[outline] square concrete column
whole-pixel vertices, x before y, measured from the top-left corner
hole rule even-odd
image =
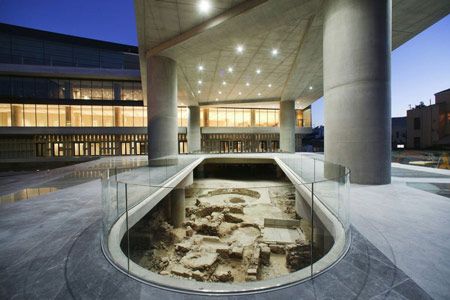
[[[178,138],[177,115],[177,85],[176,62],[169,58],[161,56],[149,56],[147,59],[147,96],[148,102],[147,106],[148,112],[148,156],[150,165],[159,165],[176,164],[178,155]]]
[[[288,152],[292,153],[295,152],[295,123],[296,119],[295,104],[295,100],[281,100],[280,103],[280,151],[284,152]]]
[[[325,160],[349,167],[351,171],[351,181],[355,183],[368,184],[386,184],[391,182],[391,101],[390,78],[391,28],[391,0],[327,0],[324,17],[323,48],[325,120]]]
[[[199,106],[188,106],[188,122],[187,133],[188,151],[192,153],[201,152],[201,142],[200,119],[200,110]]]

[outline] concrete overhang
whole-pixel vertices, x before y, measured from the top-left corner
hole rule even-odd
[[[295,100],[300,107],[306,107],[323,95],[322,35],[324,1],[310,0],[224,1],[215,1],[209,16],[201,15],[197,10],[195,2],[184,3],[162,0],[135,0],[140,59],[143,87],[146,92],[146,54],[167,56],[177,60],[179,84],[179,99],[183,104],[192,105],[210,103],[217,99],[222,103],[239,100],[245,101],[256,98],[271,98]],[[450,12],[450,2],[446,0],[392,0],[392,49],[397,48],[445,16]],[[237,44],[243,45],[245,50],[242,54],[237,54],[235,50]],[[270,56],[270,51],[275,48],[280,51],[276,57]],[[203,72],[199,72],[196,67],[201,64],[205,68]],[[234,68],[232,73],[227,72],[228,67]],[[255,69],[260,69],[262,73],[256,74]],[[202,84],[198,85],[198,80],[202,80]]]

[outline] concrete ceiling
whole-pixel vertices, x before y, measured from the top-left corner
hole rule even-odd
[[[216,102],[222,106],[227,104],[264,102],[269,103],[282,99],[297,99],[297,107],[306,107],[323,95],[322,37],[323,0],[266,0],[230,1],[209,0],[213,7],[207,15],[200,14],[197,7],[198,0],[135,0],[142,81],[146,93],[146,54],[169,56],[178,62],[179,104],[190,105],[198,104],[210,105]],[[446,15],[450,12],[450,0],[393,0],[393,29],[392,33],[393,49],[401,45]],[[244,48],[243,53],[237,53],[236,46],[241,44]],[[271,49],[278,49],[278,55],[272,56]],[[200,65],[205,69],[202,71],[197,70]],[[228,72],[229,67],[233,68],[232,73]]]

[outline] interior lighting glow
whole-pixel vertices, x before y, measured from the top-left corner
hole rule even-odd
[[[202,84],[202,80],[198,80],[198,84],[201,85]]]
[[[202,0],[198,2],[198,9],[200,13],[205,14],[209,13],[211,9],[211,5],[210,1],[204,0]]]
[[[271,51],[272,55],[273,56],[277,56],[278,54],[278,49],[274,49],[276,48],[272,49],[272,53]]]
[[[222,94],[222,92],[220,91],[218,91],[218,94]]]
[[[231,73],[233,72],[233,68],[232,67],[228,67],[228,72]]]
[[[257,74],[260,74],[261,72],[260,68],[259,70],[258,68],[256,71]]]
[[[238,54],[239,52],[239,54],[243,53],[244,49],[245,48],[241,45],[237,45],[236,50]]]
[[[309,90],[312,90],[313,88],[313,86],[309,86]]]
[[[247,81],[246,86],[250,86],[250,83],[248,82]]]
[[[224,82],[223,80],[222,85],[226,85],[227,84],[225,80]]]
[[[204,69],[203,65],[199,65],[198,68],[199,71],[203,71]]]
[[[268,84],[268,87],[271,88],[272,86],[272,84]]]

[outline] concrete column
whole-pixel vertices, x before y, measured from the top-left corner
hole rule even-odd
[[[122,107],[114,107],[114,119],[115,127],[122,127],[123,125],[123,118]]]
[[[295,100],[285,100],[280,102],[280,151],[284,152],[288,152],[292,153],[295,152],[295,121],[296,117],[295,108]]]
[[[391,0],[328,0],[324,17],[323,47],[325,118],[325,160],[344,165],[351,169],[351,182],[366,184],[386,184],[391,182],[391,147],[390,143],[391,127],[390,64],[391,42]]]
[[[204,108],[203,111],[203,117],[204,123],[204,127],[209,127],[209,110],[208,108]]]
[[[13,104],[12,106],[11,117],[11,126],[24,126],[23,106],[24,105],[17,105]]]
[[[184,221],[185,217],[185,191],[184,187],[178,188],[178,187],[171,191],[170,197],[171,207],[170,206],[171,220],[171,224],[176,228],[182,227],[181,226]]]
[[[65,122],[64,126],[71,126],[72,122],[71,123],[72,115],[72,111],[71,106],[66,106],[65,109]]]
[[[188,151],[191,153],[196,152],[200,152],[201,150],[201,142],[200,119],[200,110],[199,106],[189,106],[188,109],[188,124],[187,131]]]
[[[256,114],[255,109],[251,109],[251,127],[255,127],[256,125]]]
[[[147,59],[147,95],[148,103],[147,107],[148,111],[148,156],[150,165],[159,165],[176,164],[178,155],[178,138],[177,115],[177,85],[176,62],[169,58],[161,56],[149,56]]]

